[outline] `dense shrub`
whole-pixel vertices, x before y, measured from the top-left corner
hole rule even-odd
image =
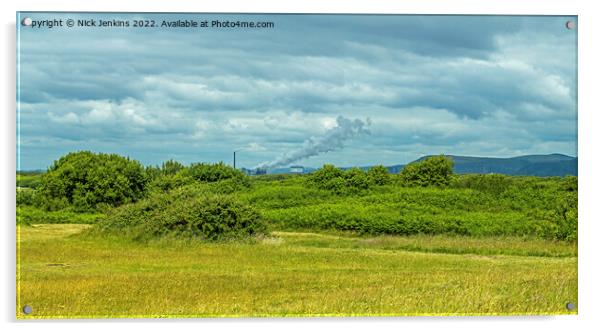
[[[170,175],[174,175],[180,171],[186,168],[184,165],[174,160],[169,160],[162,163],[161,166],[148,166],[146,169],[148,176],[154,179],[160,176]]]
[[[401,181],[404,186],[419,186],[423,187],[432,186],[447,186],[450,182],[453,171],[453,163],[452,159],[442,155],[429,157],[417,162],[411,163],[405,166],[400,173],[400,177]]]
[[[334,179],[342,178],[344,172],[339,168],[331,164],[325,164],[323,167],[317,170],[310,175],[309,180],[315,184],[319,187],[325,188],[329,185],[327,183]]]
[[[17,206],[22,205],[29,205],[31,206],[40,204],[40,197],[36,190],[29,188],[17,188],[16,193],[16,202]]]
[[[387,168],[382,165],[378,165],[373,167],[368,170],[368,177],[371,184],[376,185],[385,185],[390,183],[391,181],[391,177]]]
[[[578,203],[577,182],[577,178],[573,176],[569,176],[563,180],[560,189],[560,194],[556,194],[556,205],[553,222],[555,224],[553,235],[555,239],[567,241],[576,241],[578,236]]]
[[[250,181],[247,176],[239,178],[231,178],[211,183],[208,184],[210,191],[214,193],[225,194],[232,194],[244,191],[250,189]]]
[[[185,166],[178,162],[173,160],[168,160],[162,164],[160,170],[161,170],[161,174],[166,175],[174,175],[185,168]]]
[[[510,176],[498,174],[471,174],[467,175],[460,175],[455,177],[451,182],[451,187],[472,189],[493,194],[497,196],[501,195],[504,192],[513,184],[513,182]]]
[[[351,168],[346,171],[329,164],[326,164],[308,177],[308,181],[315,187],[322,189],[328,190],[337,194],[354,193],[366,189],[370,187],[370,180],[366,172],[359,168]]]
[[[331,192],[312,187],[307,187],[301,184],[297,185],[289,185],[289,183],[274,183],[272,182],[268,184],[255,185],[253,189],[240,195],[247,201],[260,210],[279,209],[316,204],[333,199],[333,195]]]
[[[155,175],[153,179],[149,185],[149,191],[155,191],[166,192],[175,188],[182,187],[194,183],[195,181],[189,173],[184,171],[179,172],[174,174],[164,175],[159,172]]]
[[[242,181],[246,179],[246,175],[241,171],[225,164],[222,162],[214,164],[200,163],[193,163],[187,170],[192,177],[196,180],[202,182],[215,182],[226,179],[234,178]]]
[[[437,208],[431,208],[425,204],[408,204],[400,202],[389,205],[372,205],[355,200],[342,203],[335,203],[331,202],[285,209],[279,209],[263,212],[267,219],[278,227],[284,229],[297,230],[308,229],[321,230],[332,229],[357,232],[367,234],[386,234],[403,235],[426,234],[444,234],[478,236],[501,236],[505,235],[520,236],[536,236],[546,226],[546,222],[535,220],[525,220],[522,214],[514,212],[503,213],[480,211],[467,212],[459,210],[448,210]]]
[[[332,229],[371,234],[394,234],[399,235],[420,234],[446,234],[476,236],[526,236],[565,241],[575,241],[577,231],[577,193],[573,186],[566,183],[572,179],[502,176],[498,175],[459,175],[461,181],[447,187],[400,187],[396,184],[373,186],[359,194],[342,194],[290,179],[266,183],[241,194],[242,198],[256,206],[274,230],[323,230]],[[345,192],[349,192],[345,187],[344,173],[334,170],[341,177],[327,176],[327,183],[338,181]],[[493,183],[502,183],[505,189],[497,189]]]
[[[54,162],[43,177],[40,192],[45,200],[45,207],[50,210],[60,209],[71,205],[77,210],[92,210],[104,206],[118,206],[122,204],[139,200],[145,195],[145,186],[149,181],[144,169],[139,162],[114,154],[93,153],[88,151],[83,151],[74,153],[70,153]]]
[[[308,181],[314,186],[318,188],[327,190],[338,193],[342,193],[344,189],[345,185],[345,181],[343,178],[343,171],[333,165],[329,164],[325,164],[323,167],[314,172],[308,177]]]
[[[578,190],[578,178],[575,176],[565,176],[567,177],[563,178],[561,186],[562,186],[562,190],[566,191],[567,192],[577,192]]]
[[[553,237],[558,240],[571,241],[576,241],[578,236],[578,218],[577,199],[575,194],[564,201],[560,202],[555,212]]]
[[[250,181],[248,177],[241,171],[233,168],[221,162],[216,164],[198,163],[194,163],[190,166],[186,167],[174,161],[166,161],[162,166],[151,171],[155,173],[154,178],[150,185],[151,191],[159,191],[166,192],[175,188],[181,187],[195,183],[216,183],[213,185],[215,192],[222,193],[231,193],[250,187]]]
[[[265,226],[256,210],[248,204],[233,196],[211,193],[209,185],[195,184],[173,190],[168,193],[154,194],[148,198],[135,203],[118,208],[111,212],[108,217],[97,225],[97,231],[124,235],[137,240],[146,240],[162,237],[183,237],[210,240],[230,239],[234,238],[239,239],[265,233]]]
[[[357,191],[369,188],[370,182],[367,174],[362,169],[358,168],[351,168],[344,172],[343,177],[345,181],[345,185],[348,190],[353,191]]]

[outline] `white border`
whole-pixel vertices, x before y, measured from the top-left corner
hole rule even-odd
[[[601,130],[600,83],[600,67],[598,63],[602,56],[599,40],[602,29],[602,13],[596,10],[596,1],[576,0],[525,0],[521,1],[495,0],[416,0],[394,1],[358,1],[354,0],[290,1],[267,0],[251,1],[240,0],[206,1],[107,0],[97,2],[68,0],[23,0],[12,3],[1,1],[2,33],[1,62],[3,76],[2,83],[2,142],[3,160],[0,164],[2,185],[1,200],[3,214],[1,247],[4,266],[0,267],[1,292],[0,310],[4,327],[30,329],[40,327],[52,330],[77,330],[83,327],[100,331],[108,327],[122,329],[142,326],[150,331],[169,327],[167,323],[186,329],[209,328],[213,329],[278,330],[282,329],[303,330],[307,328],[325,329],[335,327],[358,330],[373,326],[380,329],[419,328],[429,330],[445,328],[452,330],[503,330],[539,327],[552,330],[594,329],[602,324],[601,261],[599,257],[602,216],[598,207],[601,195],[596,188],[602,187],[600,171]],[[16,73],[15,42],[15,13],[19,11],[134,11],[157,12],[253,12],[276,13],[282,12],[325,13],[396,13],[419,14],[492,14],[579,15],[579,175],[580,179],[579,278],[579,315],[552,317],[443,317],[339,319],[255,319],[197,320],[140,320],[96,321],[83,326],[80,321],[15,321],[15,269],[14,224],[15,198],[14,194],[16,141],[15,82]]]

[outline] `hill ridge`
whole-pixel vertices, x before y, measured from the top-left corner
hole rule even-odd
[[[496,173],[510,175],[547,177],[556,176],[577,175],[578,158],[559,153],[553,153],[551,154],[534,154],[500,158],[501,157],[489,157],[471,156],[451,155],[441,154],[454,159],[454,172],[461,174],[481,174]],[[405,163],[386,166],[390,173],[397,173],[405,167]],[[288,173],[290,168],[278,168],[270,171],[270,173]],[[409,163],[417,162],[434,155],[426,155],[415,160]],[[315,172],[315,168],[305,167],[305,173]],[[361,169],[367,170],[375,165],[360,166]],[[347,169],[351,167],[340,167],[343,169]]]

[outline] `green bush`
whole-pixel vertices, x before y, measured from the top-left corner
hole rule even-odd
[[[226,165],[222,162],[214,164],[200,163],[193,163],[190,167],[186,169],[191,177],[200,182],[216,182],[221,180],[233,178],[238,180],[243,181],[247,180],[246,175],[241,171],[230,166]]]
[[[56,210],[64,208],[70,205],[78,211],[95,210],[99,205],[117,206],[141,199],[145,194],[145,187],[149,180],[144,169],[139,162],[114,154],[93,153],[88,151],[82,151],[74,153],[70,153],[54,162],[43,177],[40,192],[44,199],[44,204],[47,210]]]
[[[160,170],[161,170],[161,174],[166,175],[174,175],[180,171],[186,168],[185,166],[178,162],[173,160],[168,160],[162,164]]]
[[[373,167],[368,170],[368,177],[371,184],[376,185],[386,185],[390,183],[391,183],[391,177],[387,168],[382,165],[378,165]]]
[[[401,181],[404,186],[418,186],[422,187],[433,186],[437,186],[441,187],[446,186],[450,183],[453,171],[453,163],[452,159],[442,155],[440,156],[431,156],[417,162],[411,163],[405,166],[400,173],[400,177]]]
[[[40,198],[36,190],[29,188],[17,188],[16,191],[16,202],[17,206],[22,205],[29,205],[31,206],[40,204]]]
[[[309,176],[309,180],[318,186],[318,187],[325,188],[326,184],[332,180],[338,178],[342,178],[344,172],[340,169],[331,164],[325,164],[322,168],[318,169]]]
[[[359,168],[351,168],[344,172],[343,176],[345,183],[346,188],[350,191],[358,191],[363,190],[369,188],[370,184],[368,175],[364,171]]]
[[[246,189],[250,187],[250,182],[249,177],[239,170],[233,168],[221,162],[216,164],[198,163],[194,163],[190,166],[186,167],[172,160],[166,162],[159,168],[152,168],[153,175],[153,179],[149,187],[151,191],[166,192],[176,188],[181,187],[195,183],[213,183],[214,191],[220,193],[233,193],[237,191]]]
[[[578,190],[578,178],[575,176],[566,176],[562,181],[562,190],[563,190],[567,192],[577,192]]]
[[[250,189],[250,182],[246,176],[241,178],[231,178],[208,184],[210,191],[214,193],[225,194],[232,194],[239,193],[246,190]]]
[[[343,171],[333,165],[329,164],[325,164],[324,166],[311,174],[308,178],[308,182],[314,186],[318,188],[328,190],[337,193],[342,193],[344,189],[345,185],[345,181],[343,178]]]
[[[160,173],[157,174],[148,186],[150,191],[166,192],[176,188],[191,184],[195,182],[194,178],[186,171],[181,171],[174,174],[166,174],[164,175]]]
[[[308,182],[312,184],[315,187],[333,192],[337,194],[354,193],[370,188],[370,180],[367,174],[359,168],[351,168],[346,171],[329,164],[325,164],[324,166],[308,176]]]
[[[305,229],[322,230],[332,229],[355,232],[365,234],[384,234],[403,235],[426,234],[443,234],[477,236],[537,236],[541,227],[545,226],[545,222],[534,220],[525,220],[521,213],[501,213],[482,211],[465,212],[460,210],[448,210],[440,208],[432,208],[424,204],[407,204],[402,202],[388,205],[373,205],[354,200],[339,203],[329,202],[318,204],[266,211],[262,214],[277,228],[288,230],[301,230]]]
[[[307,187],[301,184],[291,185],[287,182],[279,183],[270,182],[269,184],[259,185],[255,185],[252,190],[242,194],[241,197],[260,210],[265,210],[286,208],[309,205],[318,204],[324,201],[333,199],[333,195],[331,192],[312,187]]]
[[[250,205],[231,195],[213,194],[209,185],[195,184],[173,190],[168,193],[154,194],[150,197],[133,204],[123,206],[112,211],[105,220],[97,224],[97,231],[118,234],[128,236],[136,240],[146,240],[163,237],[183,237],[207,240],[238,239],[246,238],[267,232],[265,226],[258,212]]]
[[[555,226],[554,238],[559,240],[570,241],[577,241],[578,220],[577,185],[577,179],[573,176],[566,178],[562,184],[561,193],[557,195],[556,207],[554,214],[553,222]]]
[[[164,162],[163,162],[161,166],[150,166],[146,167],[146,173],[149,178],[153,181],[161,177],[167,177],[172,176],[185,169],[186,167],[180,163],[174,160],[169,160]]]
[[[306,185],[289,179],[278,182],[270,182],[246,192],[241,196],[256,206],[273,230],[340,230],[371,234],[393,234],[397,235],[420,234],[445,234],[475,236],[525,236],[567,241],[575,241],[577,232],[577,192],[567,186],[566,179],[507,176],[501,179],[505,189],[498,189],[495,185],[500,179],[499,175],[461,175],[459,185],[456,181],[448,187],[401,187],[394,183],[388,185],[374,186],[357,194],[340,194],[335,191]],[[342,174],[340,178],[329,176],[328,187],[334,187],[333,182],[338,184],[341,190],[348,193]]]
[[[474,189],[483,192],[490,193],[494,195],[499,196],[503,193],[513,184],[512,177],[500,174],[471,174],[467,175],[460,175],[455,177],[451,182],[451,187]]]

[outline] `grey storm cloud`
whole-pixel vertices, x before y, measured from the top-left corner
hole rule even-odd
[[[57,17],[117,19],[150,18],[158,21],[188,18],[257,21],[274,21],[274,29],[87,29],[81,28],[21,29],[19,38],[21,168],[44,168],[66,151],[85,149],[126,154],[152,165],[173,157],[184,162],[230,160],[232,150],[246,145],[240,156],[241,165],[249,167],[301,150],[309,138],[324,136],[337,125],[337,118],[372,118],[371,133],[342,148],[308,157],[302,161],[314,166],[327,162],[352,166],[367,162],[390,164],[404,163],[424,154],[440,152],[489,156],[511,156],[528,153],[563,153],[576,156],[576,30],[566,30],[563,23],[576,17],[345,15],[252,15],[50,14],[30,13],[36,19]]]

